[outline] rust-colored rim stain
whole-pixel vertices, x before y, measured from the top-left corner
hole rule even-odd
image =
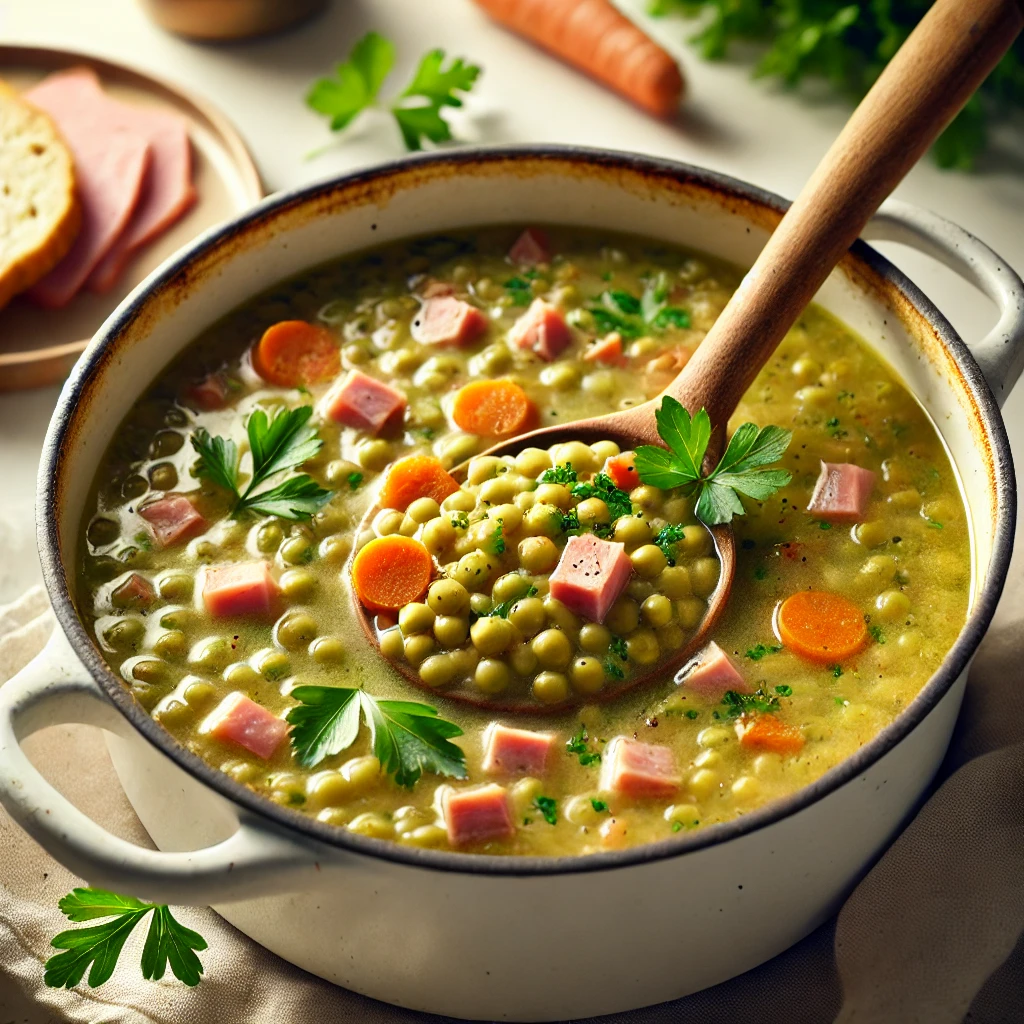
[[[789,205],[783,198],[726,176],[675,162],[582,147],[520,147],[512,146],[423,155],[274,196],[222,227],[210,231],[173,258],[128,297],[100,331],[67,382],[52,420],[41,460],[37,501],[38,542],[45,582],[58,619],[82,663],[133,727],[181,768],[264,825],[358,854],[433,870],[516,876],[567,874],[616,869],[676,857],[734,840],[799,812],[853,780],[890,751],[927,717],[966,667],[990,623],[1003,586],[1011,554],[1016,513],[1016,492],[1010,447],[995,399],[969,350],[935,306],[899,270],[866,243],[857,242],[839,266],[860,288],[882,299],[963,398],[986,468],[995,520],[990,565],[962,632],[939,668],[903,713],[857,752],[807,786],[750,814],[688,834],[625,850],[578,857],[503,857],[411,849],[329,826],[256,794],[183,747],[141,707],[109,668],[76,613],[73,594],[61,558],[58,521],[69,463],[78,454],[79,436],[92,403],[103,400],[103,370],[125,344],[139,343],[148,325],[160,319],[232,257],[315,218],[360,206],[385,206],[394,195],[424,184],[470,176],[529,178],[554,174],[571,181],[598,178],[631,193],[670,203],[712,203],[770,231]],[[76,525],[81,510],[72,510]]]

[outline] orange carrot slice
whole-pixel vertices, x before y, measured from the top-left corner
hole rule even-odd
[[[410,456],[397,461],[391,468],[381,493],[380,502],[382,506],[403,511],[415,500],[422,497],[430,497],[439,502],[459,489],[459,484],[444,468],[439,460],[431,456]]]
[[[615,332],[611,332],[603,338],[595,340],[583,354],[583,360],[588,361],[593,361],[622,366],[626,365],[626,360],[623,354],[622,336]]]
[[[618,455],[609,457],[606,461],[602,472],[611,478],[616,487],[626,491],[630,491],[640,484],[639,477],[635,465],[635,452],[627,451]]]
[[[761,714],[754,716],[744,716],[739,723],[738,728],[741,745],[753,749],[763,750],[783,754],[796,754],[803,748],[805,741],[801,731],[797,728],[782,722],[777,717],[767,714]]]
[[[678,65],[669,54],[615,8],[609,0],[475,0],[496,20],[583,70],[658,117],[672,117],[678,108],[684,85]]]
[[[821,591],[802,591],[788,597],[780,607],[777,616],[777,626],[782,643],[802,657],[815,662],[832,664],[840,662],[858,653],[868,641],[868,633],[862,612],[853,602],[838,594]]]
[[[373,539],[358,552],[353,562],[352,579],[356,595],[364,606],[373,611],[395,611],[423,596],[429,585],[433,572],[433,561],[427,550],[419,541],[397,534]]]
[[[333,378],[340,371],[340,352],[332,333],[324,327],[297,320],[277,322],[265,331],[253,353],[253,366],[262,378],[272,384],[283,387],[294,387],[319,382]]]
[[[507,436],[521,432],[528,427],[535,416],[535,407],[523,388],[510,380],[483,380],[470,383],[461,388],[455,398],[452,415],[455,422],[460,428],[470,433],[486,436]]]

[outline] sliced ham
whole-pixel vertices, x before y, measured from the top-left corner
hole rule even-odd
[[[192,181],[192,153],[186,122],[171,111],[126,104],[105,95],[96,82],[96,102],[104,105],[108,128],[122,127],[147,139],[151,148],[152,159],[136,208],[126,227],[88,277],[88,286],[92,291],[105,292],[112,288],[127,264],[142,247],[162,233],[189,210],[197,198]]]
[[[622,337],[616,332],[611,332],[603,338],[595,340],[586,350],[583,355],[584,361],[598,362],[622,367],[626,365],[627,361],[623,353]]]
[[[649,744],[619,736],[612,740],[604,754],[600,779],[600,789],[605,792],[612,792],[634,798],[666,798],[672,796],[680,787],[680,778],[676,769],[673,751],[670,747],[658,744]]]
[[[549,239],[545,232],[536,228],[527,228],[518,237],[511,247],[508,253],[509,259],[517,265],[527,267],[550,262],[551,254]]]
[[[112,604],[117,607],[125,607],[148,608],[153,602],[156,596],[153,585],[144,577],[137,573],[133,573],[112,591],[111,596]]]
[[[509,331],[508,340],[514,346],[532,351],[545,361],[553,361],[571,342],[572,338],[570,330],[561,312],[552,304],[537,297],[528,309],[515,323]]]
[[[148,524],[158,544],[162,547],[167,547],[204,531],[207,525],[205,520],[189,499],[181,495],[169,495],[139,508],[139,514]]]
[[[616,487],[628,492],[634,489],[640,483],[639,478],[635,465],[635,454],[632,450],[607,458],[602,471],[612,480]]]
[[[571,537],[563,550],[557,566],[549,579],[549,593],[572,611],[593,622],[602,623],[609,610],[627,584],[632,570],[632,565],[622,543],[603,540],[590,533]]]
[[[463,347],[477,340],[486,331],[488,320],[484,313],[475,307],[450,295],[441,295],[426,299],[411,323],[411,332],[413,339],[422,344]]]
[[[493,774],[517,774],[540,775],[544,773],[549,755],[555,740],[554,734],[507,727],[494,722],[487,730],[484,737],[485,751],[483,771]]]
[[[269,564],[262,560],[205,568],[203,576],[202,597],[205,608],[213,617],[256,616],[266,618],[273,614],[276,608],[279,589],[271,574]]]
[[[354,368],[324,397],[321,409],[325,417],[343,425],[376,433],[388,419],[406,407],[406,397],[403,392]]]
[[[821,462],[821,470],[810,501],[807,507],[807,512],[819,519],[833,523],[856,523],[863,520],[868,502],[874,485],[875,474],[854,464],[845,463],[839,464]]]
[[[463,790],[448,789],[443,799],[443,813],[450,843],[454,846],[485,840],[511,836],[515,831],[506,790],[501,786],[493,783],[481,787]]]
[[[228,403],[231,392],[226,375],[222,370],[209,375],[186,389],[182,397],[186,404],[201,411],[213,411],[223,409]]]
[[[676,676],[676,682],[710,698],[719,698],[728,691],[743,693],[753,692],[753,687],[743,676],[729,657],[713,640],[689,662]]]
[[[136,208],[152,153],[149,136],[122,123],[111,123],[108,100],[103,94],[95,74],[87,69],[76,69],[49,76],[24,94],[26,99],[49,114],[57,124],[72,153],[83,214],[81,229],[71,249],[59,264],[28,291],[28,296],[40,305],[57,308],[66,305],[78,291],[127,226]]]
[[[200,725],[199,734],[211,736],[221,741],[239,745],[264,760],[269,760],[280,746],[288,730],[287,722],[238,691],[228,694]]]

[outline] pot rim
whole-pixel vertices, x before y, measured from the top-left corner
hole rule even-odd
[[[172,282],[195,257],[254,228],[280,212],[344,190],[387,181],[423,167],[449,169],[454,175],[468,167],[521,160],[582,168],[589,165],[663,181],[686,182],[725,199],[747,203],[782,215],[791,203],[776,194],[733,177],[682,162],[626,152],[571,145],[544,144],[477,147],[415,155],[274,194],[247,211],[204,233],[166,261],[130,294],[101,327],[64,386],[50,422],[40,462],[37,490],[37,542],[44,581],[58,621],[89,673],[132,726],[173,762],[223,798],[284,831],[340,850],[426,869],[489,875],[532,876],[605,871],[677,857],[738,839],[796,814],[850,782],[892,750],[927,717],[966,668],[992,619],[1008,571],[1016,516],[1016,486],[1010,445],[996,400],[974,357],[941,312],[906,275],[862,239],[853,244],[850,253],[896,291],[923,317],[952,356],[977,409],[990,445],[996,485],[996,517],[988,575],[963,629],[935,673],[901,714],[856,752],[807,785],[748,814],[689,833],[623,850],[562,857],[499,856],[407,848],[390,841],[360,836],[282,806],[240,784],[184,747],[140,706],[102,658],[77,613],[60,554],[57,514],[69,430],[78,403],[84,398],[121,334],[155,293]]]

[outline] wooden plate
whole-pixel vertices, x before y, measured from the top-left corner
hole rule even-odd
[[[257,202],[264,192],[257,168],[243,140],[224,115],[210,103],[175,86],[121,65],[71,51],[17,46],[0,46],[0,77],[21,91],[51,72],[84,65],[96,71],[109,95],[140,106],[160,106],[171,109],[188,121],[193,153],[193,178],[198,196],[195,205],[163,234],[141,250],[113,289],[103,295],[84,290],[62,309],[42,309],[18,297],[0,311],[0,391],[30,388],[53,384],[64,377],[98,327],[123,298],[163,260],[202,231]]]

